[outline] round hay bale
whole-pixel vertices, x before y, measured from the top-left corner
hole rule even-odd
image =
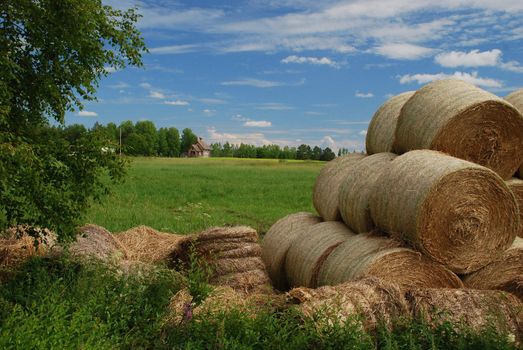
[[[264,269],[258,269],[256,270],[252,270],[245,272],[232,273],[226,275],[216,276],[210,279],[210,283],[214,285],[228,286],[239,292],[247,293],[260,292],[271,292],[270,280],[268,275]]]
[[[76,241],[69,246],[69,251],[73,256],[80,257],[90,257],[103,260],[126,259],[128,255],[125,247],[106,229],[100,226],[92,224],[87,224],[78,229]]]
[[[362,325],[366,330],[371,331],[375,329],[377,325],[383,322],[390,327],[394,321],[400,317],[405,317],[409,316],[409,310],[402,291],[394,284],[375,278],[370,277],[333,286],[325,286],[315,289],[311,289],[302,287],[293,289],[287,293],[294,303],[298,303],[298,309],[306,318],[314,320],[320,328],[341,324],[356,317],[361,317]]]
[[[459,277],[444,267],[430,260],[419,253],[404,247],[397,241],[372,232],[353,236],[337,247],[328,257],[319,272],[319,285],[334,285],[369,276],[373,276],[395,284],[405,290],[414,287],[426,287],[459,288],[464,286]]]
[[[519,90],[514,91],[505,97],[505,100],[512,104],[514,107],[520,111],[520,113],[523,113],[523,89],[519,89]]]
[[[219,259],[215,260],[212,264],[213,269],[216,276],[231,274],[232,273],[245,272],[253,270],[262,270],[266,267],[260,257],[242,257],[240,258],[227,258]]]
[[[502,290],[514,294],[523,302],[523,238],[516,238],[511,247],[496,261],[486,266],[480,270],[469,275],[464,278],[465,286],[473,289]]]
[[[279,220],[273,225],[265,235],[262,242],[262,258],[266,266],[270,277],[275,287],[280,290],[288,290],[287,277],[285,273],[285,259],[290,246],[296,237],[305,231],[310,227],[322,221],[320,218],[310,213],[304,212],[294,214],[290,214]]]
[[[521,340],[523,333],[523,305],[519,299],[512,295],[501,291],[457,289],[432,289],[428,288],[409,291],[406,295],[413,317],[426,320],[431,324],[436,325],[446,322],[450,322],[457,325],[462,324],[468,329],[472,329],[478,332],[483,330],[488,326],[494,326],[497,332],[508,335],[515,340]]]
[[[338,207],[338,194],[340,185],[345,178],[347,172],[352,166],[365,157],[365,155],[359,154],[348,154],[337,158],[327,163],[321,170],[317,178],[313,188],[313,205],[321,217],[326,221],[336,221],[340,219],[340,215]]]
[[[381,174],[385,172],[391,161],[398,156],[392,153],[379,153],[364,158],[359,161],[347,171],[347,175],[340,187],[338,201],[341,217],[348,227],[357,233],[369,232],[375,227],[370,214],[369,201],[371,194],[374,190],[374,185]]]
[[[518,207],[514,196],[502,179],[492,171],[479,165],[433,151],[421,150],[406,153],[392,161],[387,173],[382,175],[376,183],[376,188],[370,200],[371,216],[378,227],[388,232],[394,237],[403,239],[420,251],[455,272],[461,274],[474,272],[497,258],[510,246],[520,228]]]
[[[158,263],[166,263],[171,264],[173,256],[178,254],[179,250],[182,249],[182,243],[189,239],[188,236],[176,235],[176,234],[160,232],[150,227],[144,226],[139,226],[114,235],[116,239],[121,245],[125,247],[127,254],[127,259],[132,260],[155,264]]]
[[[435,150],[488,167],[496,172],[504,179],[512,177],[523,161],[523,153],[520,148],[523,143],[523,116],[511,104],[492,94],[461,80],[450,79],[432,82],[419,89],[404,105],[399,116],[395,136],[394,150],[398,153],[402,153],[418,149],[428,149]]]
[[[523,237],[523,180],[515,178],[509,179],[511,180],[506,181],[506,183],[509,188],[513,193],[514,194],[519,207],[520,229],[518,233],[518,237]]]
[[[322,265],[332,251],[339,245],[355,234],[346,226],[340,222],[324,222],[312,226],[301,234],[296,237],[288,251],[285,263],[286,274],[288,278],[288,282],[291,287],[297,287],[301,286],[315,288],[318,281],[318,274]]]
[[[366,136],[366,152],[370,155],[383,152],[394,152],[394,140],[397,121],[403,106],[416,91],[408,91],[390,98],[379,108],[373,116],[368,128]]]

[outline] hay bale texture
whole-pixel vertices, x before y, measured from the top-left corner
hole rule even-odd
[[[318,281],[320,286],[329,285],[335,285],[360,278],[372,276],[396,284],[401,288],[406,290],[415,287],[428,287],[459,288],[463,286],[459,277],[444,267],[430,260],[421,254],[403,246],[399,242],[374,232],[352,236],[333,250],[320,269]]]
[[[107,230],[100,226],[92,224],[87,224],[78,229],[76,241],[69,246],[69,251],[73,256],[80,257],[86,257],[95,258],[103,260],[119,260],[127,258],[127,249]]]
[[[347,175],[340,187],[338,201],[341,217],[348,227],[357,233],[362,233],[371,231],[375,226],[370,214],[369,199],[374,189],[375,183],[382,174],[387,172],[387,168],[392,160],[398,156],[392,153],[379,153],[364,158],[359,161],[347,171]]]
[[[161,263],[171,264],[173,255],[177,255],[180,249],[182,249],[182,243],[188,239],[188,237],[169,233],[161,232],[146,226],[139,226],[114,235],[117,240],[125,249],[127,253],[127,259],[141,262],[154,264]]]
[[[285,263],[285,269],[289,286],[294,287],[308,287],[315,288],[318,284],[318,274],[324,262],[336,247],[355,234],[346,226],[340,222],[334,222],[325,222],[314,225],[296,237],[288,251]]]
[[[505,97],[505,100],[512,104],[512,105],[522,113],[523,113],[523,89],[519,89],[515,91],[514,91]]]
[[[434,325],[449,321],[453,324],[461,324],[476,331],[484,330],[488,326],[492,326],[499,332],[520,340],[523,335],[523,305],[519,299],[512,295],[501,291],[457,289],[418,289],[407,292],[406,298],[410,305],[412,315],[416,318],[423,319]]]
[[[399,116],[395,136],[394,150],[398,153],[402,153],[418,149],[428,149],[435,150],[488,167],[496,172],[504,179],[512,177],[523,161],[523,153],[520,148],[523,143],[523,116],[509,103],[504,100],[469,83],[455,79],[449,79],[432,82],[419,89],[404,105]]]
[[[261,255],[274,286],[280,290],[285,290],[288,288],[287,281],[287,277],[285,273],[285,260],[288,250],[295,238],[312,226],[321,222],[319,217],[307,212],[299,212],[301,213],[291,214],[277,221],[269,230],[265,235],[262,242],[262,253]]]
[[[394,153],[394,140],[397,121],[403,106],[416,91],[408,91],[390,98],[379,108],[373,116],[368,128],[366,136],[366,148],[367,154],[371,155],[376,153],[389,152]]]
[[[347,171],[359,161],[365,157],[365,155],[359,154],[348,154],[337,158],[336,158],[325,165],[320,172],[313,187],[313,205],[321,217],[326,221],[336,221],[340,219],[340,214],[338,206],[338,196],[339,188],[346,176]]]
[[[47,229],[35,228],[31,228],[25,225],[21,225],[6,230],[5,234],[0,237],[0,269],[13,269],[21,265],[28,259],[35,256],[44,256],[55,251],[57,247],[57,238],[55,233]],[[33,231],[33,236],[27,232]]]
[[[511,245],[520,227],[518,207],[514,196],[502,179],[492,171],[479,165],[433,151],[421,150],[406,153],[391,162],[388,172],[379,178],[370,203],[372,217],[377,226],[395,237],[406,241],[418,250],[457,273],[461,274],[474,272],[497,258]]]
[[[518,204],[519,209],[520,227],[518,234],[519,237],[523,237],[523,180],[517,178],[513,178],[505,182],[514,195]]]
[[[375,278],[366,278],[360,280],[348,282],[334,286],[325,286],[315,289],[300,287],[287,292],[293,302],[298,303],[298,309],[306,318],[316,320],[320,326],[325,325],[341,324],[356,317],[361,317],[363,327],[367,330],[372,330],[382,322],[391,327],[393,321],[400,317],[405,317],[409,315],[408,306],[404,298],[403,292],[394,284]]]
[[[514,294],[523,302],[523,238],[516,238],[511,247],[496,261],[488,265],[480,270],[465,277],[464,280],[465,286],[473,289],[502,290]]]

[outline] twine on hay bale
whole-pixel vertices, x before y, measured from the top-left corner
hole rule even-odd
[[[394,152],[394,139],[397,122],[401,109],[408,99],[414,95],[415,91],[408,91],[390,98],[377,110],[372,119],[367,130],[366,139],[366,148],[367,154],[371,155],[376,153],[387,152]]]
[[[514,195],[518,204],[519,209],[520,227],[518,234],[519,237],[523,237],[523,180],[515,178],[513,178],[505,182]]]
[[[480,331],[488,326],[492,326],[498,331],[514,337],[516,341],[521,339],[523,332],[523,305],[519,299],[512,295],[502,291],[455,289],[427,289],[410,290],[405,296],[410,306],[412,315],[416,318],[425,320],[435,325],[445,322],[450,322],[454,324],[462,324],[476,331]]]
[[[318,274],[324,262],[335,248],[355,234],[341,222],[324,222],[312,226],[301,234],[296,237],[288,251],[285,263],[285,269],[289,286],[294,287],[308,287],[315,288],[318,284]]]
[[[107,230],[100,226],[92,224],[87,224],[78,229],[77,234],[76,241],[69,246],[69,251],[73,256],[80,257],[89,257],[104,260],[119,260],[127,258],[127,249]]]
[[[316,321],[320,327],[343,323],[351,319],[355,321],[355,317],[361,317],[362,325],[366,330],[373,330],[381,323],[391,327],[393,321],[402,317],[408,317],[409,313],[403,292],[395,284],[386,282],[377,278],[370,277],[333,286],[326,286],[315,289],[311,289],[302,287],[293,289],[287,293],[294,302],[299,304],[298,308],[305,317]]]
[[[395,143],[394,148],[397,153],[402,153],[418,149],[430,149],[435,150],[488,167],[498,173],[504,180],[512,177],[523,161],[523,153],[520,148],[523,143],[523,116],[510,103],[469,83],[455,79],[449,79],[432,82],[419,89],[404,105],[399,116],[395,136]]]
[[[497,258],[511,245],[520,227],[518,207],[514,196],[502,179],[492,171],[479,165],[433,151],[421,150],[406,153],[392,161],[387,173],[382,175],[376,183],[376,188],[370,200],[371,215],[377,226],[395,237],[407,241],[418,250],[457,273],[461,274],[474,272]]]
[[[188,237],[169,233],[161,232],[149,227],[142,225],[114,235],[116,239],[121,245],[125,247],[127,254],[127,259],[153,264],[160,263],[172,263],[172,256],[177,254]]]
[[[317,178],[313,188],[313,205],[322,218],[326,221],[336,221],[340,219],[340,215],[338,207],[338,193],[340,185],[345,178],[347,172],[352,166],[365,157],[365,155],[359,154],[348,154],[337,158],[336,158],[325,165],[321,170]]]
[[[320,218],[310,213],[304,212],[294,214],[290,214],[279,220],[273,225],[265,235],[262,242],[262,253],[261,255],[273,284],[277,289],[282,290],[288,289],[287,277],[285,271],[285,259],[289,249],[294,239],[305,231],[310,227],[321,222]]]
[[[370,232],[375,226],[370,214],[369,201],[371,194],[375,189],[374,186],[380,175],[387,172],[387,168],[392,160],[398,156],[392,153],[379,153],[364,158],[359,161],[347,171],[345,180],[341,184],[339,192],[338,203],[341,217],[348,227],[357,233]]]
[[[523,238],[516,238],[511,247],[496,261],[486,266],[480,270],[464,277],[465,286],[470,288],[477,289],[502,290],[514,294],[523,302]]]
[[[414,287],[428,287],[459,288],[464,286],[459,277],[444,267],[430,260],[418,252],[403,247],[399,241],[382,236],[375,232],[352,236],[334,250],[326,260],[319,272],[319,285],[333,285],[369,276],[373,276],[397,285],[405,290]]]
[[[37,228],[32,228],[26,225],[20,225],[6,230],[5,234],[0,237],[0,269],[11,269],[20,265],[32,256],[44,256],[57,250],[57,238],[55,233],[47,229]],[[29,230],[34,232],[35,236],[30,235],[27,233]]]

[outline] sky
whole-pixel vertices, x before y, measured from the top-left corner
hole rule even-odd
[[[209,143],[222,142],[297,146],[302,143],[335,149],[364,150],[366,128],[375,111],[390,97],[401,92],[418,89],[433,80],[454,77],[468,81],[501,97],[523,86],[523,0],[517,0],[336,0],[215,0],[211,1],[127,0],[104,0],[105,4],[122,9],[136,6],[142,17],[138,23],[149,51],[143,56],[144,67],[115,71],[101,81],[97,94],[98,102],[87,103],[83,111],[67,114],[67,124],[80,123],[91,126],[95,123],[150,120],[160,127],[190,128]]]

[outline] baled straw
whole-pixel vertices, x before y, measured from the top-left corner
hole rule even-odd
[[[262,258],[266,266],[270,277],[275,287],[280,290],[285,290],[288,288],[287,279],[285,272],[285,259],[290,246],[296,237],[305,231],[310,227],[320,222],[320,218],[310,213],[304,212],[294,214],[290,214],[279,220],[273,225],[265,235],[262,242]]]
[[[381,323],[391,326],[394,320],[409,315],[408,306],[404,298],[404,294],[395,284],[386,282],[377,278],[370,277],[333,286],[325,286],[315,289],[311,289],[303,287],[292,289],[288,294],[294,302],[299,304],[298,308],[306,318],[314,320],[320,328],[343,323],[360,316],[364,329],[372,331]]]
[[[505,100],[512,104],[512,105],[522,113],[523,113],[523,88],[515,91],[514,91],[505,97]]]
[[[340,219],[340,215],[338,207],[338,193],[340,185],[345,178],[347,172],[352,166],[365,157],[365,155],[359,154],[348,154],[337,158],[327,163],[320,172],[313,187],[313,205],[324,221],[336,221]]]
[[[488,167],[498,173],[504,180],[512,177],[523,161],[523,153],[520,148],[523,143],[523,116],[509,103],[504,100],[469,83],[455,79],[450,79],[429,83],[417,91],[404,105],[399,116],[396,130],[394,150],[398,153],[402,153],[418,149],[430,149],[435,150]]]
[[[523,302],[523,238],[516,238],[511,247],[496,261],[488,265],[480,270],[465,277],[464,280],[465,286],[474,289],[502,290],[514,294]]]
[[[392,161],[387,173],[380,177],[370,203],[372,217],[377,226],[389,233],[394,237],[403,239],[420,251],[457,273],[461,274],[474,272],[494,260],[511,245],[519,229],[519,216],[517,204],[514,196],[502,179],[492,171],[479,165],[433,151],[421,150],[406,153]]]
[[[258,237],[257,231],[250,227],[244,226],[234,226],[230,227],[213,227],[201,232],[197,235],[197,239],[198,243],[202,244],[204,242],[217,241],[215,240],[221,241],[225,239],[237,239],[243,242],[253,242],[257,241]]]
[[[357,233],[369,232],[375,227],[370,214],[369,201],[371,194],[374,190],[374,186],[380,175],[387,172],[387,168],[396,155],[392,153],[379,153],[364,158],[356,163],[347,173],[346,179],[342,183],[340,187],[338,203],[341,217],[348,227]]]
[[[182,243],[188,239],[188,237],[174,234],[161,232],[146,226],[139,226],[123,232],[115,234],[114,236],[126,250],[128,259],[152,264],[161,263],[165,263],[170,264],[173,256],[181,249]]]
[[[263,270],[265,266],[262,260],[258,255],[254,257],[226,258],[216,259],[213,264],[214,272],[216,276],[224,275],[234,273],[251,271],[252,270]]]
[[[369,125],[366,136],[366,148],[367,154],[371,155],[376,153],[387,152],[394,152],[393,146],[397,121],[402,107],[415,92],[416,91],[408,91],[390,98],[376,111]]]
[[[428,287],[459,288],[464,286],[458,276],[442,266],[430,260],[419,253],[404,247],[397,241],[372,232],[353,236],[337,247],[326,260],[319,272],[319,285],[333,285],[369,276],[373,276],[395,284],[404,289],[415,287]]]
[[[73,256],[82,257],[89,257],[104,260],[119,260],[127,258],[127,249],[107,230],[100,226],[92,224],[87,224],[78,229],[76,241],[69,246],[69,251]]]
[[[244,272],[240,272],[217,276],[211,278],[210,283],[214,285],[228,286],[239,292],[247,293],[262,292],[271,292],[270,284],[271,282],[265,269],[258,269]]]
[[[523,180],[515,178],[509,179],[511,180],[506,181],[506,183],[509,188],[513,193],[514,194],[519,207],[520,229],[518,233],[518,237],[523,237]]]
[[[430,289],[416,289],[408,292],[406,298],[410,305],[412,315],[416,318],[423,319],[434,325],[446,322],[463,325],[467,328],[477,331],[481,331],[488,327],[494,327],[497,332],[509,335],[516,340],[520,340],[523,333],[523,305],[519,299],[512,295],[501,291],[457,289]]]
[[[355,234],[346,226],[340,222],[324,222],[311,226],[308,230],[297,236],[291,245],[288,252],[285,263],[285,268],[288,279],[289,286],[294,287],[308,287],[315,288],[317,285],[319,271],[324,262],[332,251],[339,245]]]
[[[32,256],[44,256],[56,250],[56,244],[57,238],[55,233],[47,229],[35,228],[31,228],[27,226],[22,225],[8,229],[4,235],[0,237],[0,269],[6,268],[11,269],[20,265]],[[27,233],[28,229],[34,231],[35,238]]]

